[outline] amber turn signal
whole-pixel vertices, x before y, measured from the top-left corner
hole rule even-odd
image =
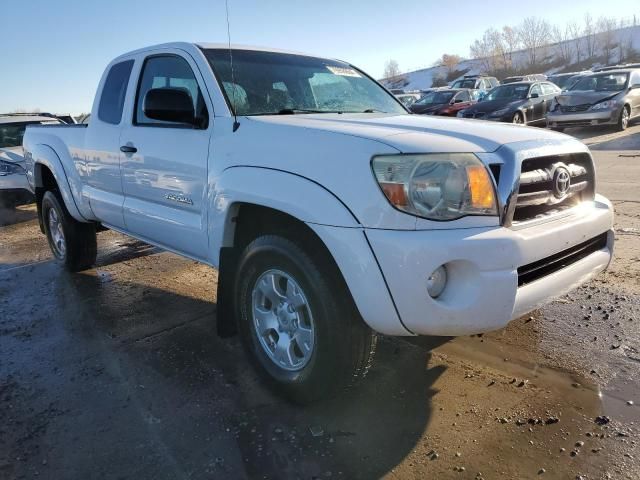
[[[492,182],[487,170],[483,165],[467,165],[466,168],[469,185],[469,189],[471,196],[471,206],[480,209],[488,209],[495,208],[496,203],[495,194]]]

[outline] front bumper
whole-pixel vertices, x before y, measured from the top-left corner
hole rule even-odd
[[[5,191],[25,190],[29,191],[29,187],[26,175],[23,173],[13,173],[9,174],[0,174],[0,195]]]
[[[606,269],[612,258],[613,246],[613,210],[609,200],[597,195],[595,201],[584,203],[569,216],[519,229],[503,228],[476,228],[449,230],[411,231],[367,230],[366,234],[389,288],[403,325],[414,334],[433,335],[461,335],[478,333],[502,328],[510,321],[539,307],[554,298],[562,295]],[[522,286],[518,287],[518,268],[555,255],[598,236],[607,233],[606,245],[568,265]],[[435,300],[427,294],[426,280],[437,267],[444,264],[447,268],[448,282],[443,293]]]
[[[620,107],[614,110],[596,111],[590,111],[575,113],[549,112],[547,119],[548,126],[553,128],[560,127],[578,127],[616,124],[620,115]]]

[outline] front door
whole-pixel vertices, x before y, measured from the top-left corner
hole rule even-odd
[[[211,108],[202,93],[203,80],[192,58],[178,52],[169,52],[146,57],[141,68],[130,121],[123,129],[121,137],[122,156],[121,165],[125,198],[123,211],[127,231],[142,238],[199,259],[207,259],[207,223],[206,219],[207,173],[207,163],[212,124],[209,114]],[[148,90],[161,88],[183,89],[192,100],[198,125],[148,118],[145,114],[143,106]]]
[[[534,122],[538,122],[544,118],[544,112],[545,106],[543,94],[540,84],[536,83],[531,88],[529,94],[531,107],[530,112],[532,112],[528,119],[527,118],[528,123]],[[539,96],[536,98],[532,98],[536,94]]]

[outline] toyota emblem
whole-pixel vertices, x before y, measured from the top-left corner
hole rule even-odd
[[[554,177],[554,195],[558,198],[562,198],[566,196],[569,191],[571,183],[571,178],[569,170],[566,168],[561,166],[556,169]]]

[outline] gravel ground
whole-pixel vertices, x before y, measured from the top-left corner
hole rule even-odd
[[[592,145],[598,170],[598,190],[611,198],[616,207],[616,259],[610,270],[589,284],[497,332],[481,336],[450,338],[382,339],[374,367],[360,387],[346,395],[306,408],[292,407],[266,389],[250,367],[237,339],[223,340],[214,335],[216,271],[112,232],[99,233],[99,266],[81,274],[66,274],[53,262],[30,205],[0,216],[0,311],[0,478],[78,479],[339,478],[349,479],[390,478],[522,479],[537,478],[640,479],[640,387],[637,380],[640,376],[640,126],[634,126],[624,135],[600,131],[568,131]]]

